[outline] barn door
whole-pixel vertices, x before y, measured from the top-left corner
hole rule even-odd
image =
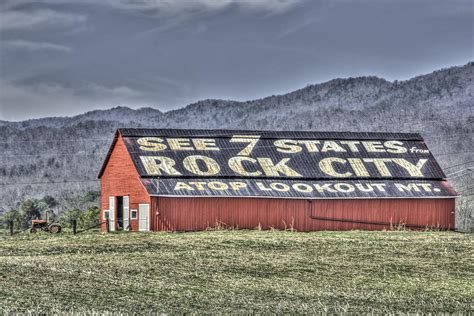
[[[123,196],[123,229],[126,230],[130,230],[129,223],[129,196]]]
[[[116,215],[115,217],[116,212],[115,207],[115,198],[114,196],[110,196],[109,199],[109,211],[110,209],[109,216],[109,230],[111,231],[115,231],[116,224],[115,221]]]
[[[150,205],[148,204],[139,204],[139,231],[149,231],[150,229]]]

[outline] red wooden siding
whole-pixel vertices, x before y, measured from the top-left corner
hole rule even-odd
[[[274,228],[283,229],[292,227],[298,231],[331,230],[350,230],[354,229],[379,230],[390,228],[390,222],[394,225],[401,223],[409,225],[434,226],[446,229],[454,229],[454,199],[367,199],[345,200],[313,200],[246,198],[177,198],[153,197],[152,202],[152,216],[155,215],[152,230],[190,231],[202,230],[214,226],[219,222],[226,225],[243,229],[252,229],[260,225],[264,229]],[[364,222],[388,223],[387,225],[358,223],[314,219],[310,217],[317,217]]]
[[[112,153],[101,177],[101,220],[103,217],[102,211],[109,209],[109,196],[130,196],[130,210],[135,209],[138,211],[138,203],[150,203],[150,197],[141,182],[138,174],[121,137],[119,137],[113,149]],[[130,226],[131,230],[138,230],[138,220],[130,220]],[[106,230],[106,228],[104,224],[101,229]]]

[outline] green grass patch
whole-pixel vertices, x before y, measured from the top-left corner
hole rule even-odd
[[[302,233],[274,231],[215,231],[191,233],[135,233],[64,235],[58,236],[43,234],[6,237],[0,240],[0,312],[105,312],[109,311],[181,313],[185,312],[206,313],[279,313],[358,312],[393,313],[422,312],[472,312],[474,297],[474,236],[449,232],[363,232],[359,231]]]

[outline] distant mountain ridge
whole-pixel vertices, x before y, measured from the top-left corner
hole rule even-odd
[[[0,194],[0,210],[9,209],[26,196],[40,196],[51,193],[64,201],[88,191],[100,189],[95,178],[116,128],[120,127],[242,129],[277,130],[364,131],[420,132],[439,161],[448,173],[459,170],[453,167],[467,168],[474,154],[474,61],[463,66],[447,68],[407,80],[390,82],[373,76],[331,80],[325,83],[310,85],[292,92],[249,101],[215,100],[211,99],[199,101],[182,108],[166,112],[151,108],[132,109],[125,107],[117,107],[107,110],[97,110],[71,117],[53,117],[16,122],[0,121],[0,146],[2,150],[0,169],[0,184],[5,188]],[[472,173],[459,173],[451,179],[458,191],[465,195],[474,194]]]
[[[146,122],[148,120],[162,117],[163,113],[157,109],[149,108],[132,109],[127,107],[115,107],[115,108],[104,110],[94,110],[76,116],[68,117],[50,117],[26,120],[17,122],[0,121],[0,125],[7,125],[20,129],[40,127],[51,127],[56,128],[70,126],[83,122],[94,121],[103,121],[118,122],[126,124],[139,120]]]
[[[260,99],[248,101],[237,101],[210,99],[199,101],[182,108],[165,112],[152,108],[142,108],[135,110],[125,107],[117,107],[107,110],[96,110],[72,117],[51,117],[15,122],[0,121],[0,123],[18,128],[43,127],[62,127],[88,121],[100,121],[119,122],[124,124],[135,123],[156,125],[156,119],[163,119],[169,126],[182,123],[179,118],[189,117],[190,113],[195,114],[204,110],[210,111],[230,107],[236,107],[260,111],[266,111],[270,105],[276,108],[287,105],[309,107],[314,106],[321,108],[339,107],[348,110],[357,110],[389,100],[409,98],[411,102],[429,102],[435,106],[444,106],[443,101],[456,99],[456,103],[471,102],[474,94],[474,61],[462,67],[453,67],[436,71],[430,74],[418,76],[408,80],[390,82],[384,79],[373,76],[339,79],[335,79],[319,84],[309,85],[304,88],[282,95],[275,95]]]

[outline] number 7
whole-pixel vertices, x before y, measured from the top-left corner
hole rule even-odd
[[[257,136],[249,135],[233,135],[233,136],[230,141],[230,142],[243,143],[249,143],[244,149],[240,151],[237,155],[245,156],[249,156],[259,140],[260,136],[256,135]]]

